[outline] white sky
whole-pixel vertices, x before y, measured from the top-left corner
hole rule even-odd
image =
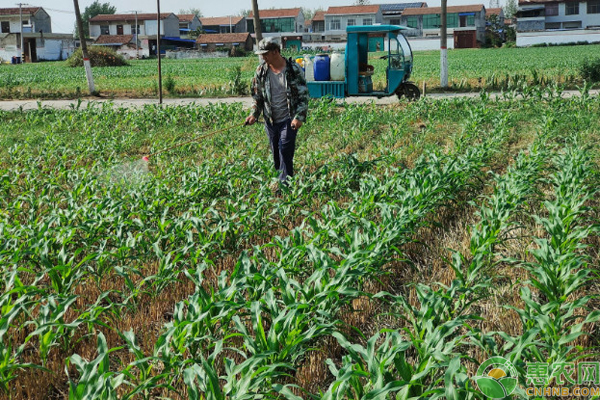
[[[232,15],[239,15],[242,10],[251,10],[251,0],[202,1],[194,0],[160,0],[161,12],[172,12],[177,14],[182,9],[196,8],[201,10],[204,17],[216,17]],[[52,32],[57,33],[73,33],[75,23],[74,4],[72,0],[31,0],[30,5],[43,7],[51,16],[52,24]],[[330,6],[339,6],[352,5],[355,0],[258,0],[259,9],[278,8],[288,8],[301,7],[313,10],[320,8],[325,10]],[[132,10],[151,13],[157,11],[157,2],[153,0],[100,0],[101,3],[109,3],[117,8],[117,13],[125,13]],[[447,0],[447,5],[483,4],[486,8],[490,6],[490,0],[481,1],[473,0]],[[403,3],[409,2],[413,0],[371,0],[370,4],[389,3]],[[17,7],[18,0],[0,0],[0,7]],[[83,14],[86,7],[93,3],[93,0],[79,0],[80,9]],[[440,6],[440,0],[424,0],[431,7]],[[505,0],[498,0],[501,7],[505,4]]]

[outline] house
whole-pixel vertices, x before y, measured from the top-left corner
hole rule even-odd
[[[295,48],[300,49],[302,45],[302,33],[304,32],[305,22],[304,15],[301,8],[293,8],[289,9],[279,9],[259,10],[259,14],[263,37],[276,36],[281,39],[283,48]],[[254,25],[253,14],[252,11],[246,19],[248,32],[255,34]]]
[[[2,34],[17,33],[21,33],[21,20],[23,27],[23,33],[33,33],[37,32],[52,33],[51,24],[51,19],[48,13],[41,7],[16,7],[12,8],[0,8],[0,29]]]
[[[366,25],[381,24],[383,20],[382,13],[380,5],[358,5],[354,6],[329,7],[325,15],[325,40],[330,41],[346,41],[346,27],[356,25]]]
[[[202,30],[207,34],[224,33],[242,33],[247,32],[246,27],[246,21],[244,17],[238,16],[228,16],[226,17],[216,17],[200,18],[202,26]]]
[[[48,13],[41,7],[15,7],[13,8],[0,8],[0,59],[9,62],[21,61],[22,54],[26,55],[24,62],[34,62],[42,60],[60,60],[65,59],[75,50],[75,42],[72,34],[52,33],[51,19]],[[21,28],[24,35],[21,40]],[[23,49],[21,49],[21,41],[23,44]]]
[[[253,48],[253,40],[250,34],[246,32],[240,33],[227,33],[203,34],[199,35],[196,41],[198,48],[204,51],[230,50],[233,47],[240,47],[247,51],[251,51]]]
[[[427,3],[423,2],[414,2],[412,3],[400,3],[384,4],[380,4],[382,13],[383,24],[397,25],[401,25],[400,17],[405,8],[418,8],[427,7]]]
[[[316,11],[311,21],[311,28],[308,32],[315,33],[321,33],[325,31],[325,11],[319,10],[321,11]]]
[[[527,1],[521,0],[518,5],[517,18],[517,46],[526,46],[534,44],[547,43],[596,42],[600,42],[600,0],[575,1],[553,0],[542,1],[538,0]]]
[[[294,8],[290,9],[279,9],[259,10],[262,32],[263,34],[276,33],[300,33],[304,31],[305,20],[301,8]],[[254,25],[253,14],[251,11],[246,20],[247,22],[248,32],[254,33]]]
[[[179,20],[179,36],[183,38],[189,38],[190,32],[194,32],[198,30],[198,29],[202,29],[202,24],[200,20],[196,14],[178,14],[177,16]]]
[[[475,47],[479,44],[485,42],[486,10],[482,4],[473,4],[475,5],[453,6],[448,6],[446,10],[447,14],[447,34],[454,36],[454,48],[467,47]],[[405,35],[420,38],[439,38],[441,33],[441,22],[440,17],[441,11],[441,7],[426,7],[422,8],[408,8],[404,10],[401,16],[401,24],[413,29],[406,31]]]
[[[101,35],[112,36],[137,35],[138,45],[142,56],[156,55],[158,26],[157,25],[157,13],[132,13],[130,14],[101,14],[94,17],[89,20],[89,29],[90,35],[93,39],[97,39]],[[173,42],[174,40],[179,41],[179,19],[174,13],[160,13],[161,52],[177,46]],[[111,41],[110,37],[103,40]],[[182,42],[188,44],[189,47],[189,42]]]

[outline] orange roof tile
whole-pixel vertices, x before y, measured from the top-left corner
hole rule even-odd
[[[294,17],[298,16],[301,11],[301,8],[291,8],[289,9],[273,9],[259,10],[259,14],[260,18],[275,18],[290,17]],[[253,18],[253,12],[251,11],[248,16],[249,18]]]
[[[355,14],[373,14],[378,12],[380,8],[380,5],[359,5],[355,6],[351,6],[329,7],[325,14],[326,15],[332,15]]]
[[[324,21],[325,18],[324,17],[326,12],[324,11],[316,11],[314,16],[312,19],[312,21]]]
[[[235,25],[241,21],[244,17],[241,17],[237,16],[235,17],[216,17],[200,18],[200,20],[203,26],[226,25],[232,24]]]
[[[20,10],[17,6],[16,8],[0,8],[0,15],[18,15],[22,12],[24,14],[33,14],[37,12],[41,7],[22,7]]]

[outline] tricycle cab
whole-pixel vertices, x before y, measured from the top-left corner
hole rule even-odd
[[[347,41],[345,55],[345,80],[341,82],[308,82],[309,92],[310,97],[321,97],[327,95],[331,95],[335,97],[356,96],[373,96],[382,97],[396,94],[400,97],[404,95],[409,98],[415,99],[419,97],[420,93],[417,87],[408,81],[412,72],[413,58],[411,47],[401,31],[409,28],[396,25],[366,25],[364,26],[350,26],[346,27],[347,35]],[[373,90],[371,76],[374,72],[374,68],[368,62],[369,51],[375,51],[379,49],[383,50],[387,49],[387,54],[382,57],[387,60],[386,73],[386,86],[381,90]]]

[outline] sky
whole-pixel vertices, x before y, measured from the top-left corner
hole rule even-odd
[[[113,0],[100,0],[101,3],[109,3],[117,8],[117,13],[126,13],[132,11],[151,13],[157,11],[157,1],[160,1],[161,13],[168,12],[177,13],[181,10],[193,8],[201,10],[203,17],[219,17],[233,15],[239,15],[242,11],[251,9],[251,0],[202,1],[196,0],[123,0],[119,1]],[[73,33],[75,22],[74,4],[72,0],[33,0],[29,5],[43,7],[50,16],[52,21],[52,32],[57,33]],[[259,9],[280,8],[290,8],[301,7],[313,10],[320,8],[325,10],[330,6],[344,6],[353,4],[355,0],[258,0]],[[480,1],[474,0],[447,0],[447,5],[483,4],[486,8],[490,6],[490,0]],[[390,3],[401,3],[410,2],[416,0],[371,0],[369,4]],[[17,7],[18,1],[0,0],[0,7]],[[86,7],[92,4],[94,0],[79,0],[80,11],[83,13]],[[429,7],[440,7],[440,0],[420,0],[426,2]],[[491,0],[497,1],[500,6],[504,5],[505,0]]]

